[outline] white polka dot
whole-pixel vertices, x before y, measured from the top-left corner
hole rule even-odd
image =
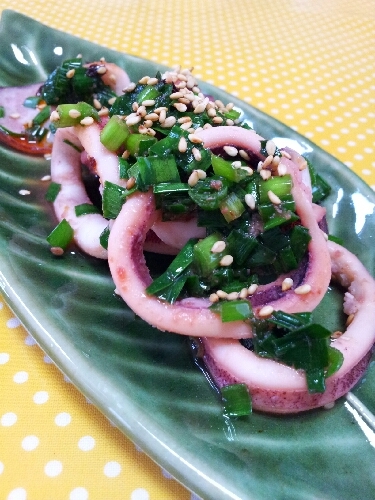
[[[95,446],[95,440],[93,437],[89,436],[85,436],[81,438],[78,443],[78,447],[83,451],[88,451],[92,450]]]
[[[53,363],[53,362],[50,357],[49,358],[46,354],[43,359],[45,363],[49,364]]]
[[[29,346],[35,345],[36,343],[36,341],[29,335],[27,336],[26,336],[25,340],[25,344]]]
[[[149,500],[150,496],[147,490],[143,488],[138,488],[134,490],[133,490],[130,497],[130,500]]]
[[[27,491],[23,488],[20,487],[13,490],[8,494],[7,499],[8,500],[26,500],[27,496]]]
[[[0,310],[2,310],[4,305],[3,302],[0,302]]]
[[[61,427],[63,427],[69,425],[71,421],[71,416],[69,413],[63,412],[62,412],[55,417],[55,424]]]
[[[29,376],[27,372],[25,371],[19,371],[21,372],[17,372],[13,377],[13,381],[19,384],[21,384],[27,381]]]
[[[108,477],[116,477],[120,474],[121,470],[121,466],[118,462],[114,461],[109,461],[111,462],[107,462],[104,467],[104,474]]]
[[[19,319],[15,317],[13,317],[8,320],[6,324],[8,328],[17,328],[21,324]]]
[[[1,461],[0,464],[0,473],[1,475],[4,470],[4,465]]]
[[[0,365],[5,364],[9,361],[10,357],[11,356],[7,353],[0,353]]]
[[[164,469],[162,469],[162,473],[164,477],[168,479],[172,479],[173,477],[169,472]]]
[[[12,412],[8,412],[8,413],[3,414],[0,421],[2,426],[7,427],[14,425],[17,421],[17,416],[16,414]]]
[[[55,477],[57,476],[62,472],[63,466],[61,462],[57,460],[52,460],[45,465],[44,470],[45,474],[50,477]]]
[[[77,487],[71,491],[69,496],[69,500],[86,500],[89,498],[89,494],[88,492],[85,488],[81,487]]]
[[[22,448],[26,451],[31,451],[35,449],[36,449],[39,444],[39,439],[37,436],[33,435],[28,435],[30,436],[27,436],[23,439],[21,444]]]
[[[34,403],[39,404],[43,404],[47,402],[49,398],[49,395],[47,391],[39,391],[34,394],[33,399]]]

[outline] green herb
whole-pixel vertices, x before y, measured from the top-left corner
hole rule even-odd
[[[84,204],[76,205],[75,208],[75,213],[77,217],[90,214],[96,214],[100,213],[100,210],[94,205],[90,203],[82,203]]]
[[[130,133],[129,129],[125,122],[121,117],[117,115],[113,115],[109,120],[102,130],[100,134],[100,141],[108,150],[113,151],[117,151],[121,146],[125,145],[125,142],[128,137]]]
[[[224,412],[224,415],[231,417],[242,417],[250,415],[252,412],[252,406],[251,397],[248,388],[245,384],[231,384],[222,387],[221,390],[222,403]]]
[[[102,247],[107,250],[108,248],[108,242],[110,231],[110,229],[108,225],[102,232],[99,238],[99,241]]]
[[[62,220],[47,237],[47,242],[53,247],[58,247],[64,249],[70,244],[73,239],[74,234],[74,230],[66,219],[62,219]]]
[[[55,182],[51,182],[49,186],[45,195],[45,199],[50,202],[54,202],[61,189],[61,184]]]

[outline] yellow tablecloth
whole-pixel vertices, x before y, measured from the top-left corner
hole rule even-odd
[[[193,66],[195,76],[222,88],[289,125],[337,157],[375,189],[375,9],[373,0],[208,0],[198,2],[167,0],[104,0],[24,1],[0,0],[0,11],[9,8],[30,16],[50,26],[118,50],[169,65]],[[0,301],[0,499],[15,500],[104,500],[186,500],[194,498],[193,494],[177,483],[149,459],[103,417],[63,376],[28,335],[4,303]]]

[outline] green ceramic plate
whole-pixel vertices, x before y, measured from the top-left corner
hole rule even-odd
[[[114,293],[106,263],[89,258],[78,251],[69,252],[63,259],[55,259],[44,239],[55,223],[51,209],[43,200],[47,185],[39,179],[49,171],[49,162],[31,157],[0,147],[0,281],[3,292],[11,307],[44,350],[80,390],[101,409],[104,414],[156,461],[190,489],[206,499],[289,499],[373,499],[375,488],[375,435],[367,421],[346,398],[339,401],[331,411],[320,410],[297,416],[279,417],[255,414],[250,418],[234,421],[229,425],[223,418],[216,394],[194,364],[185,338],[156,331],[137,318]],[[334,188],[326,204],[332,233],[345,238],[350,249],[360,256],[370,271],[374,273],[375,193],[343,165],[307,140],[278,122],[219,90],[202,83],[205,91],[227,102],[234,101],[263,136],[270,138],[289,138],[293,145],[306,152]],[[44,26],[27,17],[6,10],[1,20],[0,37],[0,85],[15,85],[40,81],[64,59],[81,53],[89,60],[103,56],[123,66],[133,79],[156,72],[160,67],[154,63],[111,51]],[[374,410],[375,369],[370,368],[365,380],[353,391],[370,410]],[[338,296],[331,292],[319,311],[329,324],[335,324],[339,317]],[[30,196],[19,196],[19,189],[31,190]]]

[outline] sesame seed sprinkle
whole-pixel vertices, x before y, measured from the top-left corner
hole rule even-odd
[[[273,191],[269,190],[267,193],[269,200],[275,205],[279,205],[281,204],[281,200],[280,199]]]
[[[293,279],[288,277],[284,279],[282,283],[282,291],[286,291],[292,288],[293,284]]]
[[[239,293],[237,292],[232,292],[228,294],[227,299],[227,300],[231,301],[236,300],[238,299]]]
[[[70,109],[68,113],[70,117],[74,119],[80,117],[81,115],[81,113],[76,109]]]
[[[310,293],[312,289],[311,285],[307,284],[303,284],[295,289],[294,292],[298,295],[304,295]]]
[[[254,210],[256,206],[256,202],[254,197],[252,194],[248,193],[245,196],[245,202],[248,207],[253,210]]]
[[[182,136],[179,141],[178,145],[178,149],[180,153],[185,153],[187,150],[187,143],[186,138]]]
[[[93,124],[94,122],[94,118],[89,116],[90,117],[86,117],[81,120],[80,119],[80,124],[84,126],[88,126]]]
[[[188,185],[191,187],[193,187],[198,183],[199,179],[198,174],[196,170],[193,170],[193,171],[190,175],[188,179]]]
[[[216,294],[217,294],[218,297],[222,299],[226,299],[228,295],[225,291],[221,290],[217,290]]]
[[[51,247],[50,250],[53,255],[57,256],[61,256],[65,253],[64,252],[63,248],[59,247]]]
[[[249,295],[253,295],[256,291],[258,287],[258,284],[254,284],[256,283],[252,284],[248,287],[248,293]]]
[[[204,141],[201,138],[193,133],[192,133],[188,135],[188,138],[190,142],[198,144],[202,143]]]
[[[53,122],[57,121],[61,118],[60,117],[59,113],[55,110],[53,111],[52,112],[50,116],[50,121]]]
[[[10,118],[15,119],[16,119],[20,118],[20,114],[15,112],[13,114],[12,112],[9,116]]]
[[[238,149],[236,147],[232,146],[224,146],[223,148],[226,153],[227,154],[232,157],[233,157],[237,156],[238,152]]]
[[[265,317],[270,316],[273,312],[274,310],[272,306],[270,305],[266,305],[260,309],[258,313],[259,317]]]
[[[194,147],[193,149],[192,147],[192,153],[194,157],[195,160],[199,162],[202,158],[201,153],[198,148]]]
[[[229,255],[226,255],[221,259],[219,263],[221,267],[226,267],[230,266],[233,262],[233,256],[228,254]]]
[[[25,189],[21,189],[20,191],[19,189],[19,194],[23,196],[26,196],[31,194],[31,192],[29,190]]]
[[[214,243],[211,249],[211,252],[214,253],[220,253],[224,251],[226,247],[226,245],[225,241],[219,240]]]
[[[268,140],[266,144],[266,148],[267,154],[273,156],[275,154],[276,150],[276,145],[272,140]]]
[[[75,74],[75,70],[73,69],[71,69],[67,71],[66,76],[69,79],[73,78]]]

